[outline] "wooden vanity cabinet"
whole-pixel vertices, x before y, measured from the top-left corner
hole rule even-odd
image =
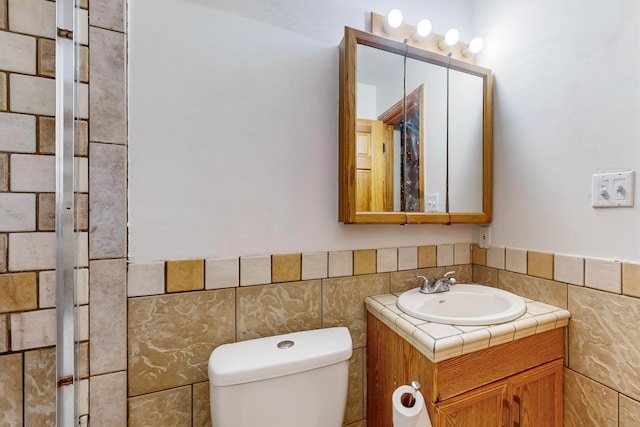
[[[477,427],[561,427],[563,423],[562,413],[563,371],[562,358],[538,367],[474,390],[436,404],[435,409],[436,420],[433,426],[450,427],[472,426]]]
[[[432,362],[410,344],[368,312],[367,379],[367,427],[392,427],[392,414],[391,395],[398,386],[419,380],[433,427],[561,427],[563,423],[563,376],[564,328],[556,329],[439,362]]]

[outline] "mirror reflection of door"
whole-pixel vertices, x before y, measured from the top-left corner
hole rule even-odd
[[[406,128],[404,125],[405,115],[404,111],[405,103],[402,98],[378,117],[381,121],[395,130],[395,137],[396,157],[395,162],[397,173],[394,189],[396,195],[395,210],[407,212],[424,212],[424,202],[423,179],[420,178],[424,160],[424,151],[422,147],[424,119],[424,85],[420,85],[406,96]]]
[[[356,210],[363,212],[378,212],[393,211],[393,145],[388,142],[389,135],[393,136],[393,127],[377,120],[357,119],[356,132]]]

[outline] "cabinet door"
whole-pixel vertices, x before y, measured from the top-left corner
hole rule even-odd
[[[509,411],[509,403],[506,398],[507,396],[508,385],[507,381],[501,381],[470,391],[437,404],[436,409],[436,421],[433,427],[506,427]]]
[[[524,372],[510,378],[510,388],[512,395],[512,413],[513,427],[562,427],[563,423],[563,369],[562,358],[536,368]]]

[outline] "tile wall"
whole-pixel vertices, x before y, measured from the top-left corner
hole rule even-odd
[[[572,313],[568,329],[565,368],[564,414],[566,427],[626,426],[640,426],[640,333],[637,328],[640,323],[640,265],[619,261],[496,247],[485,250],[473,245],[473,277],[476,282],[499,287],[527,297],[568,309]]]
[[[55,419],[55,266],[55,2],[46,0],[0,0],[0,408],[0,426],[54,426]],[[80,119],[76,136],[77,206],[78,302],[78,316],[81,344],[80,414],[92,414],[92,425],[126,425],[126,120],[124,0],[83,1],[78,9],[80,49],[78,98]]]
[[[363,301],[365,296],[406,290],[417,286],[416,273],[433,278],[453,269],[460,280],[471,281],[471,250],[468,244],[393,248],[197,260],[184,260],[128,265],[128,369],[129,425],[173,426],[178,425],[210,426],[209,391],[207,365],[210,352],[220,344],[291,332],[336,326],[348,326],[352,337],[354,351],[350,363],[349,390],[344,425],[361,427],[365,425],[366,316]]]

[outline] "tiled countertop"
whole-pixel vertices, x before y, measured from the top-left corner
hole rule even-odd
[[[419,319],[402,312],[396,305],[398,294],[385,294],[365,298],[364,302],[367,310],[386,325],[411,344],[433,362],[437,362],[525,337],[557,328],[563,327],[568,324],[570,313],[564,309],[525,298],[527,310],[522,316],[510,322],[487,326],[465,326],[434,323]]]

